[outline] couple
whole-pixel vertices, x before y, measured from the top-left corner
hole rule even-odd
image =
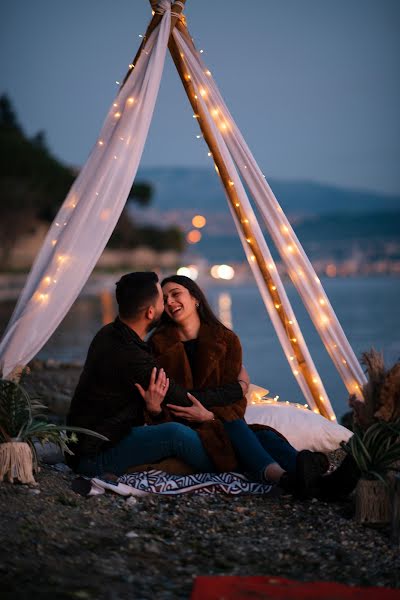
[[[134,466],[158,462],[169,457],[179,458],[197,472],[245,471],[252,480],[278,482],[284,489],[300,497],[316,496],[327,499],[333,499],[349,492],[356,484],[354,465],[345,460],[336,472],[323,476],[329,465],[325,455],[305,450],[299,453],[277,432],[262,426],[248,426],[244,419],[249,378],[242,364],[242,354],[240,342],[236,335],[219,322],[197,284],[187,277],[174,275],[159,282],[156,273],[127,273],[116,285],[116,297],[119,309],[118,317],[99,331],[90,345],[85,365],[72,401],[67,423],[91,429],[108,437],[108,442],[81,434],[69,463],[79,473],[90,476],[112,473],[119,476]],[[144,341],[150,330],[154,330],[148,343]]]

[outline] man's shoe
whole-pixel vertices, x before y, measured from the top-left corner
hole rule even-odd
[[[329,461],[326,455],[320,452],[314,452],[307,450],[303,450],[298,453],[296,463],[296,476],[298,488],[297,497],[301,499],[306,499],[315,496],[317,489],[318,483],[324,473],[326,473],[329,468]]]
[[[360,477],[361,472],[353,458],[350,454],[347,454],[343,461],[335,471],[328,475],[320,477],[318,483],[318,491],[316,495],[320,500],[323,500],[328,502],[342,499],[349,495],[355,488]]]

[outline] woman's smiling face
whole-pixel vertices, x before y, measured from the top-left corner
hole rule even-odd
[[[162,288],[164,300],[164,309],[167,315],[176,323],[180,323],[189,319],[197,313],[196,304],[196,300],[184,286],[173,282],[167,282]]]

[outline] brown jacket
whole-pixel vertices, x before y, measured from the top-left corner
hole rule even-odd
[[[189,389],[199,389],[218,386],[233,382],[237,380],[242,364],[242,348],[238,337],[231,331],[221,326],[213,326],[202,324],[199,333],[198,339],[196,368],[193,374],[183,344],[179,339],[176,327],[172,325],[166,325],[159,329],[151,338],[151,345],[158,362],[174,380]],[[246,398],[241,399],[232,405],[221,407],[210,407],[217,420],[195,425],[207,452],[219,471],[231,471],[238,468],[237,460],[232,446],[223,426],[223,421],[234,420],[244,418],[246,406]],[[167,409],[164,409],[166,419],[172,419]],[[191,423],[184,423],[192,426]]]

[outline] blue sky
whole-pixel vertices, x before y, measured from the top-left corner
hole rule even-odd
[[[395,0],[234,0],[187,0],[186,13],[190,30],[217,82],[234,116],[266,176],[285,179],[305,179],[400,195],[400,2]],[[0,91],[8,93],[15,104],[22,126],[29,135],[45,129],[50,148],[61,160],[74,165],[82,165],[90,150],[117,89],[115,81],[121,79],[139,44],[138,35],[144,32],[151,13],[147,0],[70,0],[64,3],[51,0],[14,0],[0,5]],[[168,57],[160,94],[142,162],[143,166],[173,165],[210,166],[204,141],[196,139],[196,125],[180,82]]]

